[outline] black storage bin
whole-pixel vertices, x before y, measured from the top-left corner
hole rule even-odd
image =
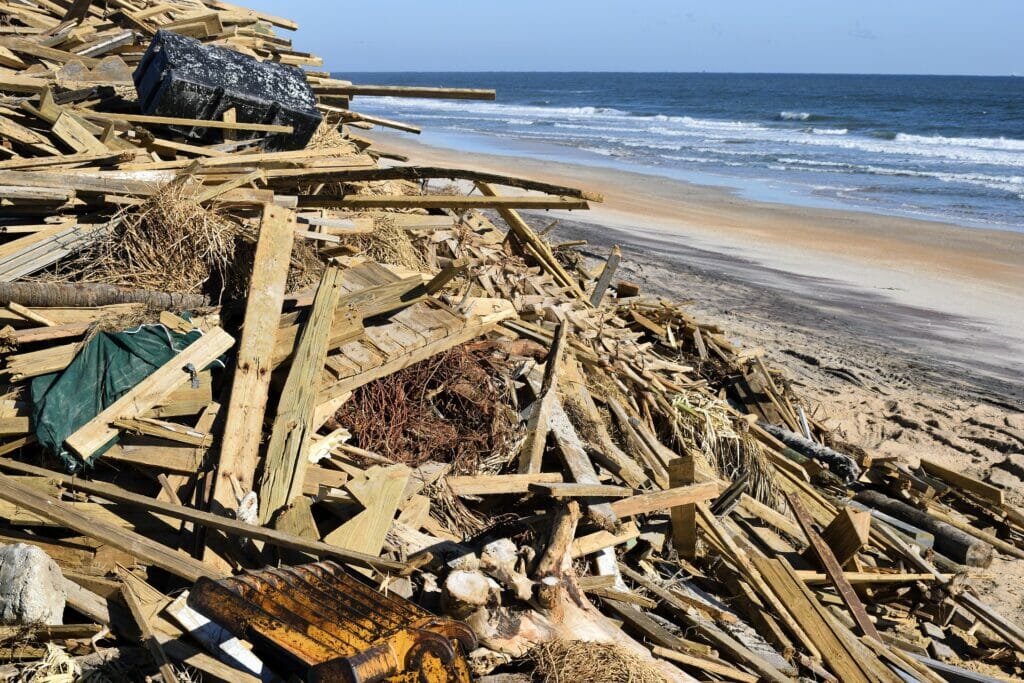
[[[168,31],[159,30],[133,75],[142,112],[149,115],[208,120],[221,120],[225,111],[235,108],[237,122],[288,125],[294,128],[293,134],[273,134],[239,131],[238,138],[267,137],[264,147],[269,150],[303,149],[322,120],[312,91],[301,70],[292,66],[260,61],[227,48],[205,45],[197,40]],[[223,131],[217,129],[172,127],[179,133],[198,140],[221,136]]]

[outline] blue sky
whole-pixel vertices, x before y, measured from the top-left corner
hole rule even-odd
[[[235,0],[240,4],[295,19],[302,26],[295,36],[296,48],[324,56],[327,68],[336,71],[704,71],[971,74],[1024,74],[1024,0],[858,0],[852,3],[815,0],[725,0],[711,1],[635,0],[631,2],[596,0],[445,1],[395,0],[349,4],[319,0]]]

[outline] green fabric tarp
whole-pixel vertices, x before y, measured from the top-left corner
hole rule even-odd
[[[47,450],[61,459],[70,473],[92,464],[96,458],[117,442],[115,438],[86,461],[66,449],[63,443],[69,436],[130,390],[201,336],[200,332],[176,333],[161,325],[143,325],[134,329],[117,333],[99,333],[85,345],[66,369],[61,372],[37,377],[31,383],[31,424],[38,442]]]

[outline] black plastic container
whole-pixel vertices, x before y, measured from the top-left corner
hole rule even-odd
[[[301,70],[291,66],[261,61],[226,48],[206,45],[197,40],[171,32],[159,30],[133,75],[142,112],[149,115],[219,121],[227,110],[235,108],[237,122],[284,125],[291,125],[295,131],[289,135],[239,131],[238,138],[266,137],[265,148],[269,150],[303,149],[322,120],[312,91]],[[194,139],[209,139],[221,136],[223,131],[217,129],[171,127],[178,132]]]

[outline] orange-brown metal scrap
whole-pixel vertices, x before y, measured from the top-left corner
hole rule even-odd
[[[308,681],[337,681],[347,683],[467,683],[471,680],[464,654],[477,646],[472,630],[460,622],[439,618],[403,599],[382,594],[331,561],[249,573],[223,580],[199,579],[189,597],[190,606],[238,636],[247,639],[272,668],[279,667],[282,674],[296,674]]]

